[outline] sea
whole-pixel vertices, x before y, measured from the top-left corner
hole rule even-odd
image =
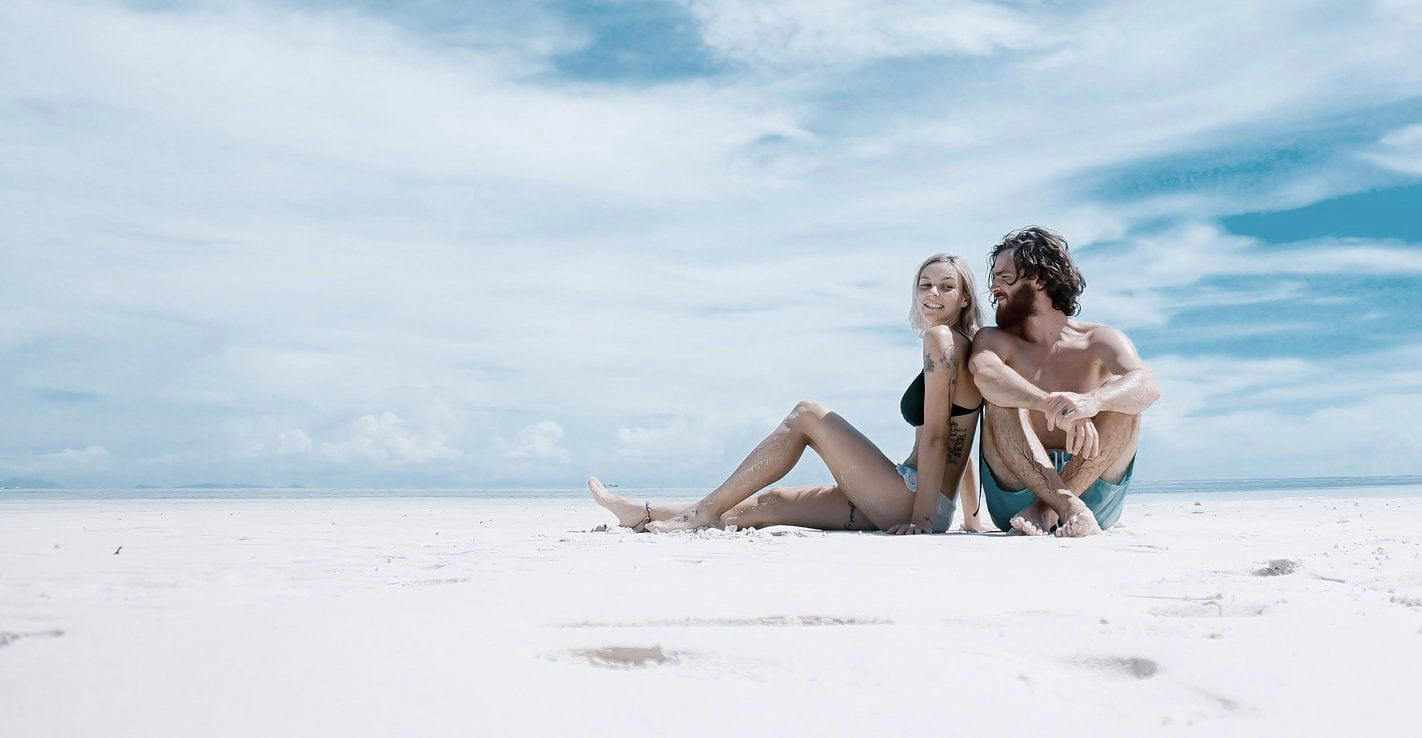
[[[203,485],[199,487],[154,488],[126,488],[0,489],[0,501],[169,499],[176,500],[211,500],[461,498],[511,500],[571,500],[590,497],[586,487],[498,488],[324,488]],[[1422,475],[1376,476],[1142,481],[1133,482],[1130,488],[1131,495],[1239,499],[1422,497]],[[703,496],[709,488],[665,488],[626,487],[613,489],[616,493],[640,499],[689,500]]]

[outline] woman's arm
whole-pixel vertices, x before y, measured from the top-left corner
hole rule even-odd
[[[917,469],[917,451],[921,435],[921,431],[920,427],[914,427],[914,443],[908,455],[902,463],[905,466]]]
[[[923,346],[925,389],[924,412],[924,425],[919,428],[916,452],[918,463],[918,487],[910,519],[904,524],[890,528],[889,533],[909,533],[932,532],[932,520],[937,510],[939,496],[946,471],[946,459],[949,446],[951,405],[959,367],[955,346],[956,336],[948,326],[935,326],[925,333]]]

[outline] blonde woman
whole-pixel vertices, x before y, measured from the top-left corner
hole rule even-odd
[[[587,483],[597,502],[617,516],[620,525],[654,533],[723,525],[747,528],[786,524],[833,530],[881,530],[893,534],[942,533],[951,527],[961,483],[973,503],[968,530],[978,530],[976,480],[964,476],[983,401],[966,364],[973,336],[981,326],[981,314],[971,269],[960,257],[940,253],[924,261],[915,273],[909,324],[923,336],[923,367],[902,398],[901,413],[915,428],[915,445],[905,462],[897,465],[841,416],[813,401],[800,401],[780,425],[754,449],[727,480],[701,500],[689,506],[655,505],[612,494],[594,477]],[[763,490],[789,473],[808,447],[820,455],[835,480],[831,485]]]

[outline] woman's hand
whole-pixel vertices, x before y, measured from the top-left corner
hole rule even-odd
[[[931,526],[925,524],[909,523],[902,523],[891,527],[885,532],[890,535],[905,535],[928,534],[933,533]]]

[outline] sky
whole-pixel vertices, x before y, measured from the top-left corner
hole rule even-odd
[[[897,400],[919,368],[919,339],[906,322],[914,267],[930,253],[958,252],[987,272],[986,251],[1008,230],[1039,223],[1065,235],[1088,281],[1081,318],[1126,330],[1161,383],[1164,397],[1146,413],[1136,474],[1142,480],[1422,474],[1422,51],[1422,5],[1415,2],[1030,2],[830,0],[360,1],[6,1],[0,8],[0,473],[76,486],[176,485],[203,482],[314,486],[527,488],[576,486],[590,473],[629,488],[714,486],[802,398],[827,403],[898,461],[913,444]],[[829,479],[811,452],[786,482]]]

